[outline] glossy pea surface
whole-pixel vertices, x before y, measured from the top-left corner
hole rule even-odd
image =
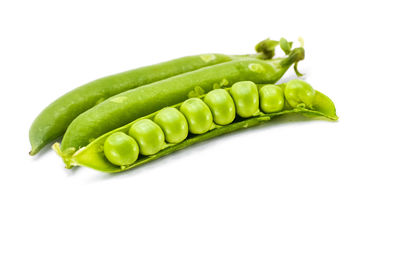
[[[179,111],[175,108],[171,107],[167,107],[158,112],[154,118],[154,122],[158,124],[164,132],[166,141],[170,143],[178,143],[182,141],[187,137],[188,133],[188,124],[184,115]]]
[[[314,100],[315,94],[316,94],[314,89],[307,82],[300,80],[296,79],[288,82],[286,85],[284,92],[287,101],[291,107],[296,107],[301,104],[305,104],[306,107],[311,108]]]
[[[233,84],[230,92],[233,98],[236,107],[236,111],[238,115],[244,118],[250,117],[256,114],[259,110],[259,98],[258,91],[257,87],[255,83],[250,81],[243,81]]]
[[[104,143],[104,153],[107,159],[113,164],[120,166],[124,166],[129,165],[133,163],[137,160],[139,153],[139,148],[137,142],[131,137],[121,132],[116,132],[109,136]]]
[[[186,118],[189,126],[189,131],[194,134],[201,134],[206,132],[210,130],[213,125],[213,119],[212,114],[210,109],[201,99],[197,98],[190,98],[183,102],[180,108],[180,110]]]
[[[235,118],[236,111],[234,102],[231,96],[226,90],[222,89],[215,89],[207,94],[204,98],[204,102],[208,105],[212,113],[214,122],[220,125],[226,125],[232,122]]]
[[[261,110],[266,113],[268,113],[277,112],[282,110],[284,106],[284,95],[283,90],[281,87],[274,85],[266,85],[262,87],[261,87],[259,92],[260,96],[260,102]]]
[[[129,130],[129,135],[135,138],[139,145],[140,150],[140,154],[145,155],[152,155],[160,151],[164,144],[165,139],[164,134],[161,128],[156,123],[149,119],[141,119],[132,125]]]

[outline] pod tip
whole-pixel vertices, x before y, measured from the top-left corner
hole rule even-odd
[[[33,147],[29,153],[30,156],[33,156],[37,154],[39,150],[34,148]]]

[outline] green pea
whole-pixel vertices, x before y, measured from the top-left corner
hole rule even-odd
[[[212,114],[209,108],[201,99],[197,98],[190,98],[183,102],[179,110],[183,113],[187,120],[189,125],[189,131],[194,134],[201,134],[206,132],[210,130],[213,125],[213,119]]]
[[[315,91],[307,82],[300,80],[296,79],[288,82],[284,91],[285,96],[287,101],[291,107],[296,107],[301,104],[304,104],[306,107],[311,108],[315,95]]]
[[[160,151],[163,147],[165,139],[164,134],[161,128],[155,123],[149,119],[141,119],[136,122],[130,127],[129,131],[129,135],[135,138],[139,145],[141,155],[152,155]]]
[[[236,107],[237,114],[242,117],[245,118],[253,116],[259,112],[259,99],[257,86],[254,82],[248,81],[243,81],[234,83],[231,89],[231,94],[235,103]]]
[[[260,93],[260,102],[261,110],[266,113],[268,113],[277,112],[282,110],[284,106],[284,94],[282,88],[278,86],[269,84],[262,87],[261,86]]]
[[[139,148],[137,142],[131,137],[124,133],[120,132],[117,132],[112,134],[105,140],[104,145],[104,153],[107,159],[113,164],[120,166],[124,166],[129,165],[133,163],[137,160],[139,152]]]
[[[213,117],[215,123],[221,125],[226,125],[232,122],[235,118],[235,105],[232,98],[226,90],[222,89],[215,89],[207,94],[204,98],[204,102],[208,105],[212,113]]]
[[[188,124],[184,115],[175,108],[171,107],[166,107],[158,112],[154,118],[154,122],[158,124],[164,132],[167,142],[172,143],[178,143],[182,141],[187,137],[188,133]]]

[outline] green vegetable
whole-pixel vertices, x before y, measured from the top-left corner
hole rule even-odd
[[[158,124],[164,132],[166,141],[170,143],[178,143],[186,139],[188,132],[188,124],[184,115],[175,108],[171,107],[166,107],[157,113],[157,114],[154,118],[154,122]]]
[[[199,98],[192,98],[183,102],[180,108],[180,112],[185,116],[189,126],[190,133],[197,134],[202,134],[210,130],[213,126],[213,117],[209,107]]]
[[[145,155],[152,155],[158,152],[162,149],[165,144],[165,139],[164,134],[160,126],[155,123],[149,119],[143,119],[137,121],[130,127],[129,131],[129,135],[135,139],[138,142],[140,154]]]
[[[226,125],[232,122],[235,118],[235,105],[233,99],[227,91],[223,89],[216,89],[211,91],[204,97],[204,101],[210,109],[215,123],[219,125]]]
[[[32,149],[31,148],[30,155],[34,155],[40,151],[45,145],[64,134],[68,126],[77,116],[110,97],[131,89],[165,79],[173,76],[191,71],[244,57],[249,58],[259,58],[268,59],[272,58],[276,44],[272,44],[270,39],[259,42],[263,49],[260,53],[255,55],[233,56],[218,54],[207,54],[184,57],[161,63],[132,70],[109,76],[90,82],[75,89],[67,93],[56,100],[44,109],[37,117],[32,124],[29,131],[29,136]]]
[[[116,133],[127,133],[131,127],[139,121],[154,119],[162,110],[146,116],[107,133],[93,141],[87,146],[82,148],[73,154],[68,160],[69,166],[75,166],[79,165],[88,167],[105,172],[118,172],[136,167],[196,143],[224,134],[238,130],[262,124],[277,116],[295,113],[301,113],[308,116],[326,118],[332,120],[337,120],[335,107],[332,101],[322,93],[315,91],[314,99],[311,99],[312,107],[306,107],[305,103],[299,103],[294,108],[288,105],[282,106],[280,110],[270,113],[259,112],[249,118],[236,117],[232,123],[227,125],[215,125],[214,128],[202,134],[189,135],[185,140],[179,143],[167,143],[162,150],[155,154],[150,156],[140,156],[134,163],[127,165],[116,166],[109,161],[103,150],[104,142],[111,136]],[[299,95],[302,95],[309,90],[308,84],[302,82],[304,88],[296,87],[297,95],[287,94],[283,94],[286,102],[297,101]],[[207,95],[201,97],[188,100],[185,102],[205,103],[200,100],[207,97]],[[270,94],[260,95],[261,104],[265,100],[264,97],[271,98]],[[288,84],[281,84],[280,86],[284,91],[288,88]],[[174,108],[182,107],[183,103],[174,106]],[[226,88],[227,92],[232,92],[232,88]],[[54,146],[60,154],[58,145]],[[186,110],[190,115],[192,111]],[[208,109],[203,112],[209,113]],[[289,91],[293,90],[289,86]]]
[[[184,57],[154,65],[144,67],[113,75],[96,80],[79,87],[71,91],[57,99],[42,111],[35,120],[30,128],[29,135],[32,148],[30,154],[33,155],[40,151],[41,148],[63,134],[69,125],[77,116],[101,102],[112,96],[134,88],[180,74],[192,71],[200,68],[224,62],[232,61],[233,57],[220,54],[205,54],[200,55]]]
[[[235,103],[237,114],[243,118],[247,118],[256,115],[259,111],[259,98],[257,85],[251,81],[241,81],[243,82],[238,82],[233,85],[230,92],[232,96]]]
[[[280,86],[272,85],[265,85],[261,87],[259,91],[260,95],[260,102],[261,110],[266,113],[278,112],[279,111],[283,109],[285,101],[284,96],[283,90]]]
[[[304,105],[309,108],[312,108],[312,103],[314,99],[315,95],[315,90],[309,84],[304,81],[296,79],[297,80],[292,80],[287,83],[284,93],[286,98],[288,102],[291,107],[296,107],[300,104]]]
[[[138,159],[139,149],[138,145],[134,139],[122,132],[116,132],[107,137],[104,143],[104,153],[107,159],[113,164],[120,166],[125,166],[129,165],[133,163]]]
[[[238,81],[249,80],[259,83],[274,83],[279,80],[292,64],[304,58],[304,48],[294,48],[287,58],[283,58],[268,60],[252,59],[246,57],[193,71],[150,84],[139,87],[134,90],[130,90],[110,98],[78,116],[69,126],[62,141],[61,150],[64,159],[68,162],[68,158],[80,148],[88,144],[93,140],[105,133],[111,130],[119,127],[145,115],[152,113],[164,107],[173,105],[181,102],[188,98],[201,95],[219,86],[228,86]]]

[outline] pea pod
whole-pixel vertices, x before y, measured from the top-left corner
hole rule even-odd
[[[33,123],[30,129],[29,135],[32,148],[30,154],[33,155],[40,151],[41,148],[63,134],[69,125],[77,116],[99,103],[112,96],[137,87],[154,82],[183,73],[195,70],[204,67],[232,60],[231,56],[219,54],[208,54],[206,55],[201,55],[185,57],[154,65],[140,68],[99,79],[79,87],[62,96],[45,108],[38,116]]]
[[[158,112],[153,113],[107,133],[98,138],[85,147],[82,148],[73,154],[69,159],[70,166],[84,166],[105,172],[119,172],[124,170],[131,169],[196,143],[228,133],[239,130],[262,124],[278,116],[295,113],[300,113],[309,116],[326,118],[332,120],[337,120],[335,107],[332,101],[322,93],[316,91],[315,97],[312,101],[312,107],[307,107],[301,103],[294,107],[287,105],[285,107],[281,106],[281,110],[269,113],[260,112],[249,118],[241,118],[239,115],[231,124],[225,125],[217,125],[209,131],[203,134],[189,136],[183,141],[179,143],[170,143],[157,153],[150,156],[140,156],[137,161],[129,165],[117,166],[111,163],[107,158],[103,151],[104,144],[109,137],[116,133],[128,133],[130,128],[136,121],[144,119],[153,119],[157,116]],[[287,99],[285,96],[285,101],[290,102],[298,97],[289,94]],[[267,94],[268,101],[277,102],[272,99],[274,95]],[[284,91],[287,84],[281,84],[280,86]],[[275,94],[275,96],[280,99],[283,94]],[[59,146],[56,144],[55,148],[60,154]],[[178,109],[181,105],[180,104],[173,106]],[[261,103],[263,100],[263,96],[261,96]],[[226,89],[229,92],[231,88]],[[299,90],[300,95],[303,93]]]
[[[186,99],[194,96],[203,94],[219,86],[228,86],[239,81],[249,80],[259,83],[276,83],[290,67],[293,64],[304,58],[304,48],[296,48],[290,53],[288,57],[269,60],[264,60],[248,58],[242,58],[228,62],[204,68],[176,76],[131,90],[117,95],[106,100],[79,116],[71,123],[66,132],[61,144],[61,152],[67,163],[69,157],[80,148],[87,145],[94,139],[111,130],[119,127],[141,117],[156,111],[164,107],[173,105],[182,102]]]
[[[272,58],[276,44],[267,39],[259,43],[263,48],[259,54],[239,56],[232,56],[220,54],[207,54],[184,57],[161,63],[124,72],[98,79],[81,86],[67,93],[56,100],[44,109],[37,117],[32,124],[29,131],[29,135],[31,146],[30,155],[34,155],[40,151],[45,145],[62,135],[65,131],[70,123],[79,115],[99,103],[110,97],[131,89],[171,77],[180,74],[206,67],[233,60],[241,57]]]

